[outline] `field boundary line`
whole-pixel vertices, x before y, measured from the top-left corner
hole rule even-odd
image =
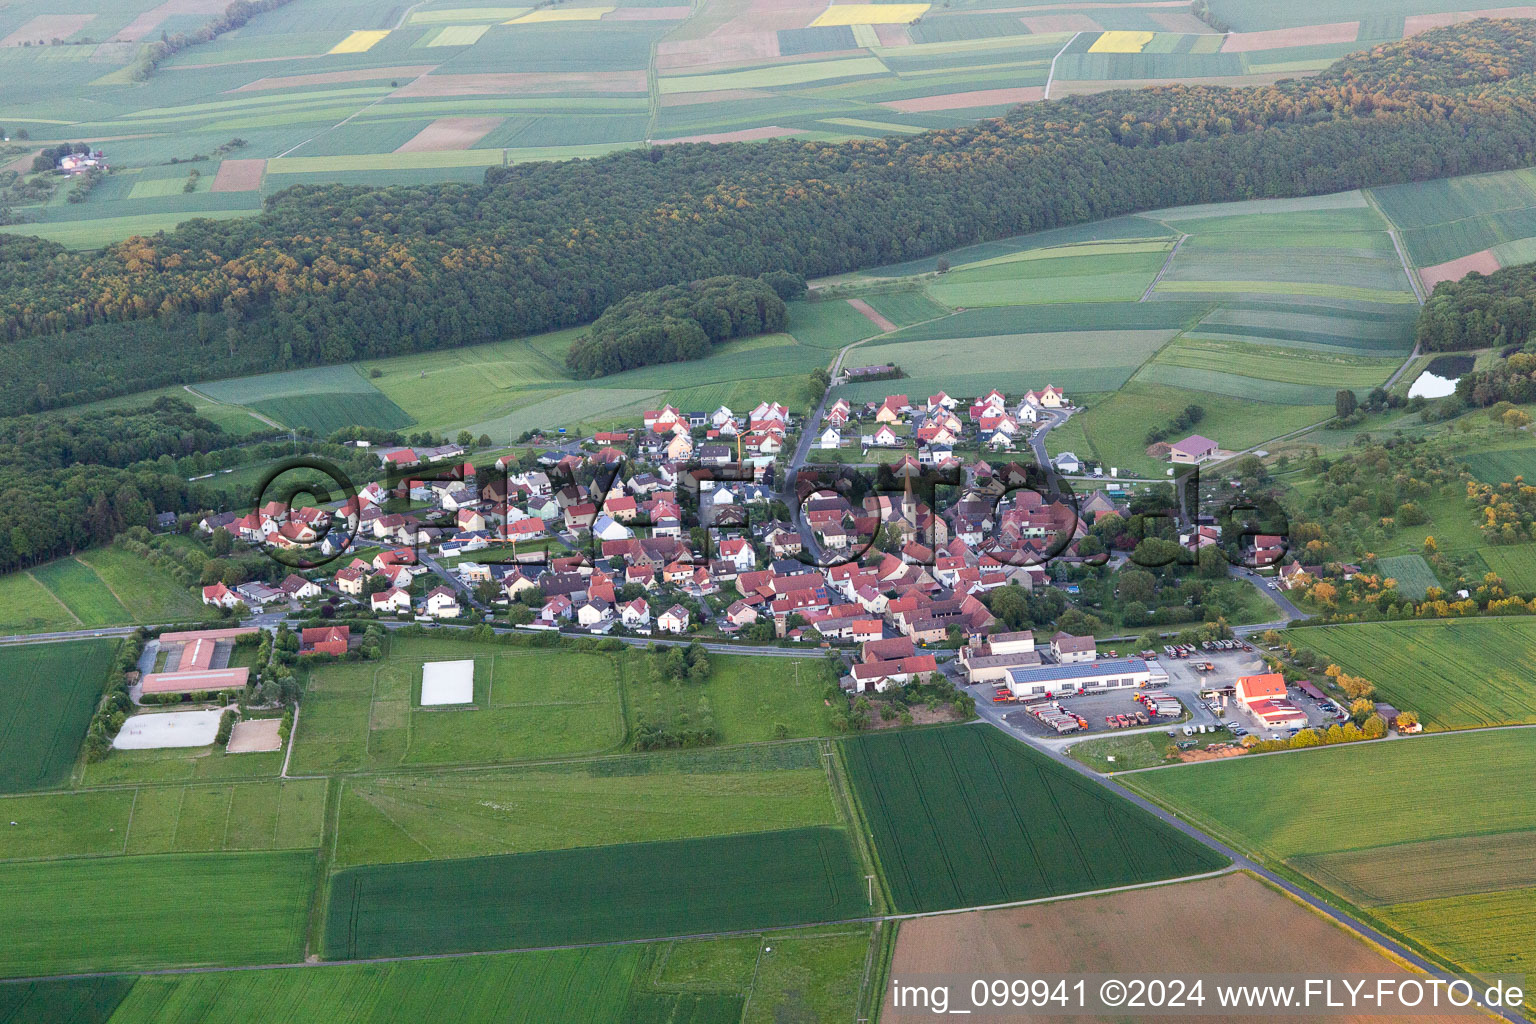
[[[56,593],[33,574],[32,570],[28,569],[24,574],[40,587],[80,626],[85,627],[84,622],[63,601]]]
[[[130,810],[127,823],[126,823],[122,846],[122,856],[128,856],[128,847],[136,809],[137,798],[139,794],[139,790],[136,786],[130,806]]]
[[[1044,86],[1042,99],[1050,100],[1050,90],[1053,83],[1057,60],[1076,40],[1083,32],[1078,31],[1068,40],[1052,59],[1046,82]]]
[[[235,788],[232,784],[229,788],[228,802],[226,808],[226,814],[223,831],[220,843],[220,851],[225,852],[229,852],[229,828],[232,815],[233,805],[235,793]]]
[[[291,725],[282,767],[279,778],[284,780],[289,778],[288,770],[296,740],[296,736],[300,718],[301,706],[299,702],[295,702],[293,708],[293,720]]]
[[[1379,216],[1387,226],[1387,232],[1417,301],[1420,306],[1425,305],[1426,297],[1422,289],[1422,282],[1417,271],[1411,263],[1401,242],[1397,225],[1377,203],[1370,188],[1364,188],[1360,190],[1368,206]]]
[[[1137,302],[1146,302],[1150,300],[1157,285],[1163,278],[1171,266],[1175,256],[1182,244],[1189,238],[1191,234],[1181,232],[1179,237],[1168,252],[1162,265],[1152,281]]]
[[[755,960],[753,973],[746,990],[742,1011],[742,1019],[746,1019],[746,1012],[750,1007],[751,1001],[755,993],[755,987],[759,975],[764,949],[767,943],[766,935],[759,937],[757,956]]]

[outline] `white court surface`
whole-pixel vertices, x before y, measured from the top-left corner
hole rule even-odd
[[[438,706],[472,703],[474,695],[473,688],[474,660],[445,661],[424,663],[421,697],[421,706]]]
[[[119,749],[147,749],[207,746],[215,741],[223,709],[210,710],[137,714],[127,720],[113,741],[113,747]]]

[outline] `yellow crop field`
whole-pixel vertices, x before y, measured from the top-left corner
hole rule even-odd
[[[348,36],[330,50],[329,54],[346,54],[366,52],[382,40],[389,34],[389,30],[357,30],[351,32]]]
[[[488,30],[489,26],[485,25],[452,25],[441,28],[426,44],[427,47],[462,46],[473,45]]]
[[[1149,31],[1106,31],[1090,46],[1088,52],[1093,53],[1140,53],[1143,49],[1154,37],[1154,33]]]
[[[554,8],[536,10],[504,23],[511,25],[537,23],[571,21],[588,21],[597,20],[614,10],[613,5],[604,7]]]
[[[895,3],[871,4],[833,4],[811,23],[811,27],[846,26],[888,24],[908,24],[921,17],[932,5],[925,3]]]

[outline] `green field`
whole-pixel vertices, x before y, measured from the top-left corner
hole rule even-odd
[[[835,350],[849,344],[881,333],[881,328],[843,300],[826,300],[818,302],[797,302],[789,305],[789,320],[786,331],[804,345],[831,350]]]
[[[425,638],[394,638],[384,660],[316,666],[311,672],[293,752],[293,771],[299,775],[407,765],[491,763],[594,753],[618,747],[625,734],[616,670],[610,656],[562,650],[535,650]],[[449,708],[420,708],[419,693],[423,662],[475,659],[475,703]]]
[[[202,619],[207,612],[196,594],[167,573],[115,546],[88,550],[77,556],[77,560],[88,566],[128,611],[131,622],[159,624]]]
[[[653,681],[643,659],[631,652],[623,662],[625,703],[631,731],[646,721],[672,721],[706,712],[714,721],[722,744],[751,743],[775,739],[826,736],[832,733],[831,709],[824,702],[825,689],[835,681],[822,658],[764,658],[754,656],[709,654],[710,674],[703,682]],[[784,726],[784,737],[779,736],[779,725]]]
[[[1527,482],[1536,479],[1536,447],[1527,447],[1478,452],[1468,456],[1463,460],[1469,472],[1480,481],[1495,484],[1515,481],[1518,476]]]
[[[0,647],[0,793],[10,793],[52,788],[66,783],[102,691],[118,643],[110,640],[88,640],[76,642]]]
[[[114,1024],[234,1024],[250,1020],[256,1006],[262,1020],[290,1024],[367,1024],[435,1018],[449,1005],[456,1019],[505,1021],[511,1024],[537,1024],[554,1019],[604,1021],[621,1019],[641,951],[636,945],[373,965],[343,965],[246,972],[222,972],[139,978],[113,1018]]]
[[[1228,396],[1143,383],[1137,380],[1109,396],[1094,400],[1085,410],[1074,414],[1067,424],[1081,432],[1075,435],[1055,429],[1048,436],[1048,449],[1052,454],[1071,449],[1081,456],[1092,457],[1125,473],[1164,477],[1169,466],[1145,455],[1145,436],[1150,426],[1166,424],[1190,405],[1200,405],[1206,414],[1195,430],[1229,450],[1241,450],[1276,436],[1332,418],[1334,412],[1331,400],[1328,405],[1265,405],[1260,416],[1252,402]],[[1086,440],[1086,452],[1077,439]]]
[[[798,744],[667,754],[643,755],[535,769],[497,770],[436,775],[372,776],[343,783],[335,856],[338,865],[481,856],[837,824],[825,767],[815,744]]]
[[[216,401],[247,407],[289,427],[307,430],[320,436],[325,436],[345,426],[358,425],[384,429],[396,429],[412,425],[416,421],[350,365],[337,365],[208,383],[199,386],[199,391]]]
[[[316,865],[313,853],[232,853],[84,859],[0,864],[0,929],[9,939],[0,950],[0,977],[183,965],[230,965],[297,961],[302,956],[304,923]]]
[[[1478,548],[1478,555],[1487,568],[1504,580],[1507,588],[1514,592],[1530,592],[1536,589],[1536,544],[1527,544],[1492,546]]]
[[[115,547],[92,549],[23,571],[0,575],[0,633],[45,632],[136,623],[167,623],[201,619],[203,607],[194,594],[165,571],[143,563]]]
[[[1311,649],[1351,674],[1363,676],[1376,684],[1379,697],[1399,708],[1417,710],[1426,729],[1454,729],[1487,725],[1536,722],[1536,691],[1529,683],[1536,666],[1536,623],[1520,617],[1392,623],[1374,623],[1293,630],[1285,634],[1296,643]]]
[[[868,912],[864,883],[845,832],[823,827],[754,834],[471,859],[352,868],[339,872],[331,881],[324,947],[328,958],[345,958],[593,942],[848,919]]]
[[[169,853],[313,849],[321,843],[325,797],[325,780],[311,779],[228,784],[174,785],[106,789],[11,798],[3,804],[8,819],[17,823],[0,834],[0,860]]]
[[[65,558],[39,566],[31,571],[32,576],[45,586],[70,612],[81,625],[89,627],[116,624],[131,621],[131,615],[112,589],[108,587],[92,568],[75,558]]]
[[[987,726],[954,726],[920,731],[874,734],[843,741],[850,771],[861,806],[873,832],[878,855],[898,910],[926,911],[992,904],[1129,884],[1216,870],[1225,860],[1083,778]]]
[[[1528,777],[1536,764],[1536,741],[1529,730],[1479,732],[1344,746],[1266,757],[1231,759],[1121,776],[1121,781],[1216,835],[1303,874],[1364,908],[1364,917],[1397,932],[1457,969],[1526,973],[1536,964],[1536,950],[1519,936],[1536,897],[1536,859],[1530,855],[1536,808],[1508,779]],[[1404,780],[1411,780],[1412,814],[1401,814]],[[1348,799],[1340,799],[1340,779],[1349,779]]]
[[[1536,179],[1529,169],[1412,183],[1371,189],[1371,195],[1383,212],[1399,229],[1410,258],[1420,267],[1432,266],[1487,249],[1536,237]]]
[[[1423,601],[1427,588],[1440,586],[1439,581],[1421,554],[1378,558],[1377,564],[1378,572],[1384,577],[1396,579],[1399,594],[1415,601]]]
[[[57,1022],[61,1024],[105,1024],[135,983],[133,977],[109,976],[97,978],[45,981],[0,985],[0,1024],[26,1024],[30,1022]]]

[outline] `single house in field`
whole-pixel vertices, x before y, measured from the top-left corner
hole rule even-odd
[[[1218,442],[1200,435],[1191,435],[1186,438],[1169,446],[1169,461],[1176,464],[1197,464],[1215,456],[1219,449]]]

